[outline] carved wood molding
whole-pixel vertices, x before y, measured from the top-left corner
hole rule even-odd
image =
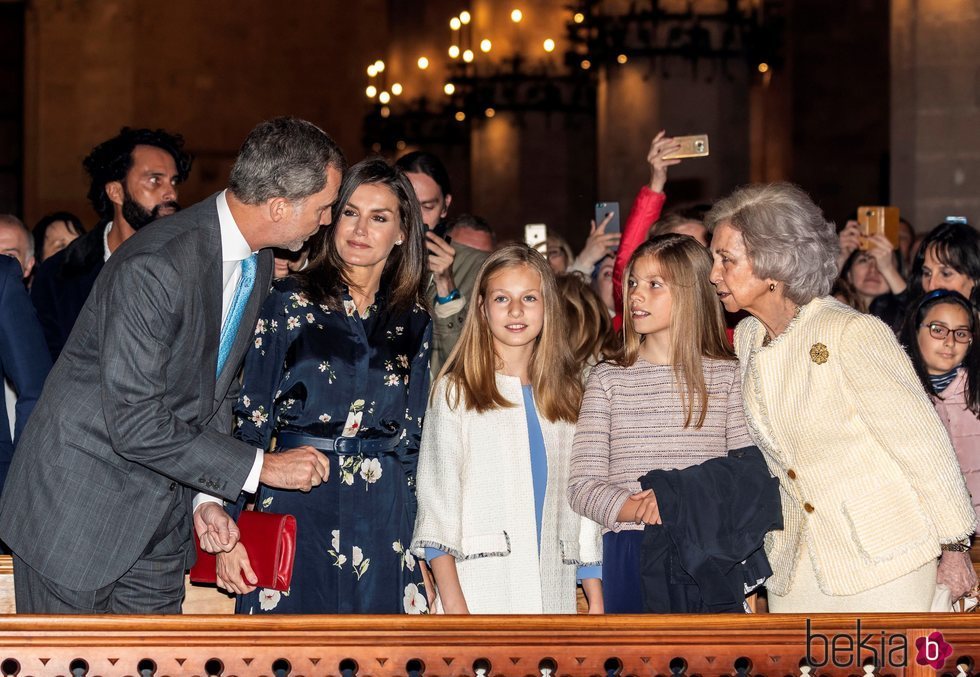
[[[860,655],[843,667],[826,664],[801,673],[800,661],[806,655],[807,617],[792,615],[742,616],[684,616],[534,617],[354,617],[239,617],[217,616],[179,617],[0,617],[0,671],[9,675],[16,666],[20,676],[71,675],[71,665],[89,675],[236,675],[342,675],[342,665],[361,677],[418,673],[430,677],[453,675],[525,676],[608,675],[775,677],[862,674]],[[956,675],[955,660],[969,656],[967,673],[972,671],[973,655],[980,661],[980,624],[973,614],[871,615],[860,616],[860,631],[876,647],[900,637],[907,647],[906,666],[881,663],[875,674],[918,677],[936,676],[934,668],[915,665],[915,640],[939,629],[954,651],[944,671]],[[848,615],[818,615],[811,618],[810,635],[827,637],[829,647],[835,635],[855,639],[857,617]],[[814,663],[826,658],[817,639],[813,641]]]

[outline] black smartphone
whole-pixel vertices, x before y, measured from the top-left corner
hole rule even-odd
[[[447,223],[445,220],[441,220],[435,227],[431,229],[432,232],[444,240],[447,244],[451,244],[452,240],[451,236],[447,235]],[[428,256],[433,256],[433,252],[428,252]]]
[[[620,233],[620,208],[618,202],[597,202],[595,205],[595,212],[594,221],[598,227],[606,217],[611,213],[614,215],[605,228],[605,233]]]

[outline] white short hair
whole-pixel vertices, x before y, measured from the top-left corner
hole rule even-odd
[[[705,217],[705,225],[711,230],[725,222],[741,233],[755,274],[758,278],[778,280],[785,286],[784,296],[801,306],[816,298],[829,294],[837,274],[836,258],[839,252],[839,244],[834,224],[825,219],[821,210],[803,189],[788,183],[745,185],[717,202]]]

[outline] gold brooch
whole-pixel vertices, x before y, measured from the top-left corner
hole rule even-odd
[[[821,343],[816,343],[810,349],[809,354],[812,361],[817,364],[822,364],[826,363],[829,357],[829,352],[826,346]]]

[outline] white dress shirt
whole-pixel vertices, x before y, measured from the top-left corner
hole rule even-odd
[[[216,202],[220,228],[222,259],[222,304],[221,327],[223,328],[242,275],[242,261],[252,255],[252,251],[235,221],[227,202],[226,191],[222,191],[217,197]],[[256,457],[251,471],[243,486],[243,491],[253,493],[257,490],[265,452],[261,449],[256,449]],[[221,499],[204,493],[198,493],[194,500],[194,509],[204,502],[222,503]]]
[[[113,226],[113,222],[109,221],[107,224],[103,234],[104,256],[104,262],[107,262],[111,255],[111,251],[108,244],[108,235],[111,230]]]

